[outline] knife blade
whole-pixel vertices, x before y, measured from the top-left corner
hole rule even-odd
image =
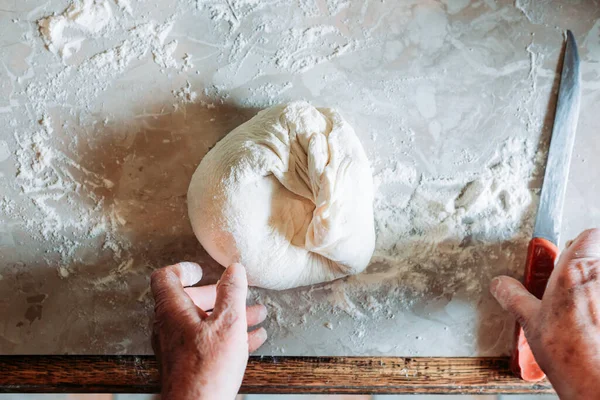
[[[571,31],[567,31],[567,39],[555,116],[545,173],[534,230],[534,236],[546,239],[559,246],[560,229],[565,195],[572,152],[579,113],[581,93],[580,63],[575,39]]]
[[[581,90],[580,62],[575,39],[572,32],[568,29],[555,115],[545,172],[535,224],[533,236],[529,244],[523,285],[533,294],[541,300],[559,252],[560,229],[571,158],[580,108]],[[512,371],[526,381],[538,381],[546,376],[535,360],[521,327],[517,323],[515,347],[512,354],[511,365]]]

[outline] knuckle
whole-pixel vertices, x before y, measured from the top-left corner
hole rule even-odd
[[[241,325],[241,319],[239,315],[231,310],[227,310],[227,311],[222,313],[216,318],[215,323],[219,329],[227,330],[237,325]]]
[[[235,291],[241,288],[241,285],[236,281],[232,279],[227,279],[225,280],[220,280],[218,284],[219,287],[224,289],[227,292]]]
[[[520,307],[521,296],[511,293],[507,293],[504,299],[505,305],[508,311],[514,314],[518,318],[520,318],[519,305]]]
[[[576,263],[570,263],[565,269],[562,278],[559,282],[563,285],[567,287],[571,287],[575,286],[579,283],[581,274],[580,270],[577,268]]]
[[[163,292],[159,292],[155,294],[155,298],[154,311],[157,318],[162,315],[163,309],[168,308],[167,305],[168,303],[166,298],[160,294]]]
[[[152,289],[152,293],[155,303],[155,310],[164,308],[169,301],[172,296],[170,296],[170,292],[168,287],[156,286]]]
[[[228,282],[219,283],[217,290],[220,296],[221,301],[229,306],[229,307],[239,305],[239,303],[243,301],[245,307],[245,302],[246,296],[242,292],[243,288],[236,283]]]
[[[600,241],[600,228],[592,228],[585,230],[582,234],[582,236],[592,239],[596,241]]]
[[[160,268],[162,269],[154,270],[151,274],[150,279],[151,285],[153,288],[158,285],[160,285],[165,278],[165,274],[166,274],[165,268]]]
[[[560,285],[569,288],[571,288],[589,283],[597,282],[600,277],[600,259],[575,259],[568,263],[564,270],[564,272],[558,281]]]
[[[162,267],[164,268],[160,268],[153,271],[151,275],[151,280],[159,280],[164,277],[165,272],[168,267]]]
[[[571,250],[571,259],[600,259],[600,229],[595,228],[587,230],[580,234],[569,249]]]
[[[186,308],[178,307],[171,299],[167,298],[161,298],[155,302],[155,316],[156,320],[162,323],[164,322],[180,324],[184,322],[189,320],[190,315],[190,311]]]
[[[171,291],[170,287],[171,287],[169,280],[173,278],[172,272],[169,267],[165,267],[154,271],[151,275],[150,280],[150,284],[152,293],[155,298],[169,293]]]

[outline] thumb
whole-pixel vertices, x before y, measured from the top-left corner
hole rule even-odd
[[[538,311],[540,306],[540,300],[531,294],[519,281],[507,276],[500,276],[493,279],[490,285],[490,292],[498,302],[503,309],[507,311],[515,317],[521,326],[526,332],[530,321]]]
[[[216,293],[216,301],[212,316],[217,319],[225,317],[232,325],[236,320],[240,320],[246,328],[246,299],[248,286],[245,268],[240,264],[235,263],[229,266],[225,271],[217,284]]]

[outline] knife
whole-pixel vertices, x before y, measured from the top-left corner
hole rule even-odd
[[[541,300],[559,252],[558,248],[563,207],[580,106],[581,90],[580,63],[576,42],[572,32],[568,29],[566,37],[566,46],[563,61],[558,97],[550,145],[533,235],[528,247],[524,280],[524,285],[532,294]],[[511,370],[525,381],[538,381],[546,376],[535,360],[521,327],[517,323],[516,330],[516,339],[511,360]]]

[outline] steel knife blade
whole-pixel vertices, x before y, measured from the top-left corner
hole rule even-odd
[[[559,242],[561,221],[572,152],[578,120],[580,106],[581,90],[580,63],[574,35],[568,30],[566,44],[555,116],[543,183],[533,236],[546,239],[558,246]]]

